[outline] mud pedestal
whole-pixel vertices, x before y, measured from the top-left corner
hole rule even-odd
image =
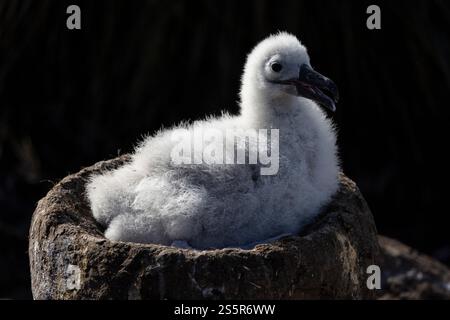
[[[85,184],[90,174],[120,166],[129,159],[126,155],[116,159],[99,163],[67,177],[55,186],[39,203],[34,214],[30,231],[29,254],[30,258],[33,298],[38,299],[270,299],[363,299],[374,298],[374,292],[367,288],[367,266],[377,263],[379,252],[377,233],[371,212],[355,184],[344,176],[340,176],[340,189],[333,201],[319,217],[316,222],[297,236],[286,237],[272,243],[258,245],[253,250],[229,249],[200,251],[157,245],[114,242],[104,237],[102,228],[94,219],[85,196]]]

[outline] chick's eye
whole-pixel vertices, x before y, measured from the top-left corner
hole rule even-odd
[[[271,67],[271,68],[273,71],[278,73],[279,72],[283,69],[283,67],[280,63],[276,62],[272,64]]]

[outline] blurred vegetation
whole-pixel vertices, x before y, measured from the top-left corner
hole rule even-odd
[[[308,48],[315,68],[339,84],[342,98],[334,117],[339,129],[339,144],[345,172],[359,184],[372,209],[380,232],[400,239],[448,263],[450,259],[448,228],[442,221],[446,214],[448,170],[449,157],[446,152],[450,80],[450,2],[443,0],[401,1],[274,1],[264,0],[242,1],[179,1],[121,1],[1,0],[0,5],[0,297],[30,297],[26,250],[29,222],[36,203],[54,183],[69,173],[98,161],[129,151],[141,135],[186,119],[196,119],[226,109],[236,114],[240,75],[246,55],[259,40],[279,30],[286,30],[297,35]],[[365,27],[367,5],[377,3],[382,9],[382,30],[370,31]],[[78,3],[82,12],[82,31],[66,30],[66,7]]]

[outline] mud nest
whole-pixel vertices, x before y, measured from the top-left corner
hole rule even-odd
[[[354,182],[343,175],[340,176],[340,188],[334,199],[323,211],[313,224],[296,236],[285,237],[271,243],[257,245],[254,249],[246,250],[233,248],[201,251],[151,244],[142,244],[110,241],[104,237],[103,229],[94,219],[85,196],[85,183],[91,174],[116,168],[130,159],[125,155],[115,159],[98,163],[65,178],[51,189],[45,198],[39,202],[32,219],[29,248],[33,298],[38,299],[357,299],[369,299],[374,297],[374,291],[367,289],[367,267],[377,263],[379,252],[377,233],[371,212]]]

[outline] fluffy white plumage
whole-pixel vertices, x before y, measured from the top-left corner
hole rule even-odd
[[[306,48],[292,34],[280,33],[267,38],[257,45],[248,57],[242,79],[241,98],[241,115],[233,117],[226,114],[219,118],[211,118],[161,131],[143,141],[134,152],[131,162],[116,170],[93,176],[87,186],[87,195],[95,218],[106,227],[105,237],[113,240],[170,245],[176,241],[185,241],[196,248],[241,246],[286,233],[296,233],[317,214],[337,190],[339,166],[334,128],[322,110],[314,101],[296,96],[294,86],[279,85],[270,81],[280,78],[298,77],[299,66],[310,63]],[[199,128],[212,128],[222,130],[233,128],[279,128],[279,169],[276,175],[255,175],[255,165],[174,165],[171,160],[171,152],[176,142],[172,138],[172,132],[187,129],[191,131]],[[284,65],[282,72],[274,72],[269,66],[275,60]]]

